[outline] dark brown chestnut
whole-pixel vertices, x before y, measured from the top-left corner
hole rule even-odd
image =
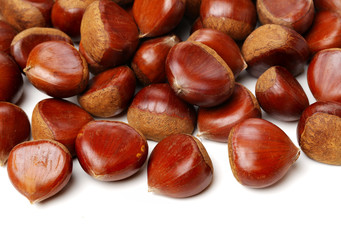
[[[10,53],[10,46],[13,39],[17,34],[17,32],[11,25],[4,21],[0,20],[0,51],[2,51],[8,54]]]
[[[200,13],[201,0],[186,0],[185,16],[191,20],[193,20],[199,17]]]
[[[191,34],[200,29],[204,28],[203,25],[202,21],[200,17],[198,17],[194,22],[191,28],[190,33]]]
[[[336,12],[340,14],[341,14],[341,2],[338,0],[314,0],[315,7],[319,10],[335,11]]]

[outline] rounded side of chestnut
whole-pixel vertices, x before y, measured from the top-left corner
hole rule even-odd
[[[200,141],[191,135],[181,134],[174,134],[164,139],[156,145],[151,154],[148,163],[147,171],[149,191],[164,195],[171,197],[180,198],[190,197],[198,194],[209,186],[213,178],[213,166],[210,158],[206,150]]]
[[[334,11],[340,14],[341,14],[341,2],[338,0],[314,0],[315,7],[319,10],[321,11],[325,10],[330,11]]]
[[[13,39],[17,34],[17,32],[11,25],[6,22],[2,20],[0,20],[0,51],[2,51],[8,54],[10,53],[10,46]]]
[[[76,149],[79,162],[86,173],[98,180],[103,181],[116,181],[128,178],[139,171],[146,161],[148,153],[148,144],[143,134],[139,132],[131,126],[125,123],[116,121],[110,121],[98,120],[90,122],[83,127],[78,134],[76,140]]]

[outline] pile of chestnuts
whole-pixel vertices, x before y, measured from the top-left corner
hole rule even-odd
[[[341,165],[341,74],[339,70],[341,61],[341,3],[337,0],[82,0],[0,0],[0,165],[7,166],[8,175],[14,187],[32,203],[42,201],[54,195],[66,186],[72,175],[73,158],[77,158],[86,173],[99,181],[118,181],[134,175],[146,164],[149,190],[170,197],[183,198],[198,194],[209,186],[213,178],[213,164],[202,142],[192,135],[197,128],[199,137],[214,141],[226,143],[232,173],[240,184],[253,188],[268,187],[281,179],[300,156],[300,149],[311,159],[327,164]],[[23,82],[25,78],[37,89],[51,97],[37,102],[30,119],[20,107],[20,99],[25,90]],[[262,111],[281,121],[297,121],[298,148],[278,126],[262,118]],[[316,102],[310,105],[307,95],[296,78],[308,63],[307,82]],[[248,89],[237,81],[243,70],[258,80],[255,89]],[[182,39],[177,34],[183,20],[193,24],[188,39]],[[127,123],[114,120],[115,116],[126,114]],[[149,149],[147,140],[158,142],[153,149]],[[77,96],[78,104],[64,98]]]

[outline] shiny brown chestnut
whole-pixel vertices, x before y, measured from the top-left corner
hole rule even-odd
[[[200,13],[200,9],[201,3],[202,0],[186,0],[185,16],[191,20],[193,20],[199,17]]]
[[[154,83],[166,82],[165,64],[167,56],[171,48],[175,45],[181,41],[176,35],[169,35],[167,36],[161,37],[148,40],[142,43],[136,52],[133,58],[131,65],[139,81],[144,85],[148,85]]]
[[[285,121],[298,121],[304,109],[309,106],[309,100],[302,87],[299,83],[289,71],[282,67],[278,66],[275,66],[270,68],[266,71],[258,78],[255,89],[255,93],[258,101],[263,110],[269,114],[280,120]]]
[[[68,150],[61,144],[55,141],[49,140],[38,140],[36,141],[30,141],[19,144],[11,151],[8,161],[7,172],[8,170],[8,175],[14,187],[32,203],[40,202],[49,198],[61,191],[67,184],[71,177],[73,164],[71,156]]]
[[[230,68],[234,74],[235,78],[245,69],[246,69],[247,65],[242,55],[239,47],[233,39],[227,35],[217,30],[211,29],[200,29],[189,36],[188,40],[191,41],[201,42],[214,50],[226,63]]]
[[[29,139],[30,135],[30,123],[28,118],[25,112],[19,107],[13,104],[6,102],[0,102],[0,166],[4,166],[6,163],[10,152],[14,146],[20,143]]]
[[[229,66],[226,63],[214,50],[206,45],[199,42],[187,41],[175,45],[170,51],[167,57],[166,64],[166,75],[171,87],[178,96],[189,103],[204,107],[211,107],[216,106],[228,99],[233,92],[234,85],[235,81],[233,73]]]
[[[105,181],[118,181],[130,177],[139,171],[146,161],[148,153],[148,144],[144,136],[129,125],[125,123],[116,121],[102,121],[94,121],[90,122],[83,127],[78,134],[76,140],[76,146],[77,156],[80,164],[86,173],[98,180]]]
[[[158,84],[153,84],[145,87],[137,93],[128,109],[127,118],[129,124],[138,130],[148,139],[156,141],[159,141],[172,134],[183,133],[192,134],[196,124],[196,113],[193,106],[185,102],[175,95],[175,94],[167,83],[160,83]]]
[[[61,143],[66,146],[72,155],[75,155],[75,140],[78,133],[81,128],[88,122],[93,120],[90,114],[75,104],[64,100],[50,98],[52,99],[45,99],[37,103],[33,111],[32,116],[32,136],[34,140],[43,139],[48,139],[55,140]]]
[[[237,82],[235,85],[234,91],[230,98],[225,102],[215,107],[209,108],[204,108],[200,107],[198,111],[198,117],[197,121],[198,131],[198,136],[211,140],[221,142],[227,143],[229,134],[232,128],[240,122],[248,118],[261,118],[261,110],[259,105],[255,97],[247,88]]]
[[[54,4],[54,0],[0,0],[0,11],[5,21],[12,25],[19,32],[26,29],[34,27],[45,27],[50,25],[50,15],[53,4]]]
[[[247,71],[255,77],[259,77],[262,74],[269,68],[276,65],[284,67],[292,74],[296,76],[304,71],[304,67],[310,55],[308,44],[302,36],[295,31],[284,26],[273,24],[267,24],[259,27],[248,36],[242,47],[242,53],[248,65]]]
[[[265,188],[277,182],[283,177],[298,158],[300,154],[299,150],[285,133],[277,126],[265,120],[257,118],[251,118],[245,120],[237,125],[231,130],[228,141],[229,159],[232,171],[237,181],[243,185],[253,188]]]
[[[314,4],[314,0],[257,0],[257,11],[259,19],[262,24],[277,24],[285,26],[293,29],[297,32],[301,34],[307,31],[311,25],[313,21],[315,13]]]
[[[312,26],[305,38],[309,46],[311,53],[314,54],[319,51],[330,48],[341,48],[341,16],[337,13],[329,11],[320,11],[322,12],[317,12]]]
[[[200,29],[204,28],[202,21],[200,17],[198,17],[194,22],[191,28],[190,33],[191,34]]]
[[[257,15],[256,8],[254,4],[251,0],[202,0],[200,11],[200,16],[202,20],[204,27],[209,28],[215,29],[223,32],[229,35],[235,40],[244,40],[254,29],[256,25],[257,19]]]
[[[305,109],[301,117],[297,127],[297,134],[298,142],[303,152],[310,158],[316,161],[332,165],[341,165],[341,140],[340,136],[341,128],[341,103],[320,101],[314,103]]]
[[[121,7],[112,1],[108,0],[102,0],[94,2],[88,6],[83,16],[81,24],[81,40],[83,55],[89,64],[91,72],[98,73],[110,68],[124,64],[132,57],[139,43],[138,34],[139,34],[137,26],[131,16]]]
[[[17,32],[11,25],[4,21],[0,20],[0,51],[2,51],[8,54],[10,53],[10,46],[13,39],[17,34]]]
[[[164,139],[155,146],[149,158],[147,171],[149,191],[175,198],[183,198],[192,196],[200,193],[209,186],[213,178],[213,166],[210,158],[203,144],[196,138],[190,135],[182,134],[174,134]]]
[[[316,100],[321,101],[335,101],[341,103],[341,75],[340,71],[341,57],[341,48],[332,48],[319,51],[313,58],[309,65],[307,73],[307,78],[309,87],[312,93]]]
[[[26,67],[24,71],[27,77],[36,88],[50,96],[60,98],[65,98],[74,96],[80,93],[86,88],[89,78],[88,66],[85,60],[75,47],[68,43],[63,41],[47,41],[39,44],[33,48],[29,55]]]
[[[34,28],[30,28],[23,31],[16,35],[11,44],[11,54],[22,69],[26,67],[28,57],[33,48],[39,44],[43,42],[50,41],[64,41],[70,44],[73,44],[71,38],[60,30],[51,28],[35,27]]]
[[[103,72],[93,78],[90,85],[85,92],[78,96],[78,101],[84,110],[97,117],[111,117],[119,114],[125,110],[128,106],[135,93],[136,79],[133,71],[129,67],[125,66],[120,66]]]
[[[140,38],[147,37],[154,37],[163,35],[168,33],[176,27],[180,22],[184,14],[185,10],[185,0],[134,0],[133,9],[133,15],[136,22],[140,31]]]
[[[4,52],[0,52],[0,101],[6,101],[10,102],[15,103],[19,100],[23,93],[23,80],[20,69],[16,63],[9,55]]]
[[[314,0],[315,7],[319,10],[335,11],[336,12],[340,14],[341,14],[341,2],[338,0]]]

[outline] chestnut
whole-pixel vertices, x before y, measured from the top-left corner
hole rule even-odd
[[[239,47],[233,39],[227,35],[217,30],[211,29],[200,29],[189,36],[188,41],[194,41],[202,43],[206,45],[216,51],[219,56],[223,59],[230,68],[234,74],[235,78],[245,69],[246,69],[247,65],[240,51]]]
[[[237,125],[231,130],[228,141],[229,159],[231,168],[234,176],[240,184],[253,188],[265,188],[277,182],[283,177],[298,158],[300,154],[299,150],[285,133],[280,128],[264,119],[254,118],[250,118],[243,121]]]
[[[13,148],[9,156],[7,169],[10,180],[15,188],[32,203],[40,202],[49,198],[61,191],[68,183],[72,173],[72,161],[71,156],[67,149],[61,144],[55,141],[49,140],[39,140],[35,141],[30,141],[19,144]]]
[[[314,0],[315,7],[319,10],[335,11],[336,12],[340,14],[341,14],[341,2],[338,0]]]
[[[6,102],[0,102],[0,166],[4,166],[6,163],[10,152],[14,146],[20,143],[29,139],[30,135],[30,123],[28,118],[25,112],[19,107],[13,104]]]
[[[202,21],[200,17],[198,17],[194,22],[192,25],[190,32],[190,34],[191,34],[200,29],[204,28],[203,25]]]
[[[115,121],[94,121],[90,122],[83,127],[78,134],[76,140],[76,149],[79,162],[86,173],[95,178],[102,181],[118,181],[129,177],[135,174],[144,164],[147,158],[148,152],[148,145],[144,136],[126,123]]]
[[[0,52],[0,101],[6,101],[10,102],[15,103],[20,99],[23,93],[23,80],[20,69],[19,68],[16,63],[9,55],[4,52]]]
[[[257,15],[256,8],[254,4],[251,0],[202,0],[200,11],[200,16],[202,20],[204,28],[210,28],[218,30],[223,32],[229,35],[235,40],[239,41],[243,40],[255,29],[257,20]]]
[[[171,48],[175,45],[181,41],[176,35],[169,35],[167,36],[161,37],[148,40],[142,43],[136,52],[133,58],[131,65],[139,81],[144,85],[148,85],[154,83],[158,83],[165,82],[166,80],[165,66],[166,58]]]
[[[85,60],[75,47],[68,43],[63,41],[47,41],[39,44],[33,48],[29,55],[26,67],[24,70],[29,81],[39,90],[52,97],[63,98],[74,96],[80,93],[86,88],[89,77],[88,67]]]
[[[263,110],[276,118],[280,120],[287,121],[296,121],[300,119],[301,114],[305,108],[309,106],[309,100],[302,87],[299,83],[289,71],[282,67],[278,66],[275,66],[270,68],[266,71],[258,78],[255,89],[255,93],[258,101]]]
[[[182,134],[175,134],[165,138],[155,146],[149,158],[147,172],[149,191],[175,198],[183,198],[192,196],[200,193],[209,186],[213,178],[213,166],[210,158],[203,144],[196,138],[190,135]]]
[[[34,27],[46,27],[50,25],[50,15],[52,7],[54,3],[54,0],[0,0],[0,11],[5,21],[12,25],[19,32],[26,29]]]
[[[4,21],[0,20],[0,51],[2,51],[8,54],[10,53],[10,46],[13,39],[17,34],[17,32],[11,25]]]
[[[184,14],[185,10],[185,0],[134,0],[133,9],[133,15],[136,22],[140,31],[140,38],[147,37],[154,37],[163,35],[168,33],[176,27],[180,22]]]
[[[93,78],[90,85],[87,90],[78,96],[78,101],[82,107],[88,112],[93,115],[99,117],[111,117],[119,114],[125,110],[128,106],[135,93],[136,81],[135,76],[133,72],[129,67],[125,66],[120,66],[103,72]]]
[[[242,53],[248,65],[247,71],[255,77],[259,77],[262,74],[269,68],[276,65],[284,67],[292,74],[296,76],[304,71],[305,65],[310,56],[309,46],[303,37],[295,31],[284,26],[273,24],[267,24],[259,27],[250,34],[245,41],[242,47]]]
[[[338,13],[329,11],[321,11],[316,14],[313,24],[311,28],[305,37],[311,52],[313,55],[319,51],[330,48],[341,48],[341,17]]]
[[[216,106],[228,99],[231,95],[233,91],[235,79],[232,71],[223,59],[211,48],[206,45],[199,42],[187,41],[175,45],[170,51],[167,57],[166,64],[166,75],[171,87],[178,96],[189,103],[203,107],[211,107]]]
[[[321,101],[335,101],[341,103],[341,75],[340,71],[341,55],[341,48],[334,48],[322,50],[316,53],[309,65],[307,73],[307,78],[309,87],[312,93],[316,100]]]
[[[341,140],[340,136],[341,128],[341,103],[337,102],[323,101],[319,101],[314,103],[305,109],[301,117],[297,127],[297,134],[298,142],[303,152],[310,158],[319,162],[332,165],[341,165]]]
[[[83,16],[81,24],[81,40],[83,55],[89,64],[91,72],[98,73],[110,68],[124,64],[132,57],[139,43],[138,33],[138,29],[133,19],[124,9],[112,1],[108,0],[100,0],[94,2],[88,6]]]
[[[229,134],[232,128],[240,122],[248,118],[261,118],[261,110],[259,105],[255,97],[247,88],[237,82],[235,85],[234,91],[230,98],[225,102],[215,107],[210,108],[206,108],[200,107],[198,111],[198,117],[197,121],[198,131],[198,136],[203,137],[210,140],[227,143]]]
[[[315,13],[314,4],[313,0],[257,0],[257,11],[259,19],[262,24],[277,24],[286,26],[293,29],[297,32],[301,34],[307,31],[311,25],[313,21]]]
[[[161,83],[157,84],[153,84],[143,88],[137,93],[128,109],[127,116],[128,123],[132,126],[137,129],[148,139],[156,141],[159,141],[172,134],[183,133],[192,134],[196,124],[196,113],[193,106],[185,102],[175,95],[175,94],[167,83]]]
[[[11,44],[11,54],[22,69],[26,67],[28,57],[33,48],[39,44],[48,41],[64,41],[70,44],[73,44],[71,38],[60,30],[51,28],[36,27],[30,28],[23,31],[16,35]]]
[[[71,155],[75,155],[75,140],[78,133],[83,126],[84,125],[93,119],[90,114],[75,104],[72,103],[65,100],[51,98],[42,100],[36,104],[32,114],[32,136],[34,140],[43,139],[48,139],[55,140],[61,143],[67,147],[71,154]]]
[[[186,0],[185,15],[185,16],[191,20],[193,20],[199,17],[200,13],[200,9],[201,3],[202,0]]]

